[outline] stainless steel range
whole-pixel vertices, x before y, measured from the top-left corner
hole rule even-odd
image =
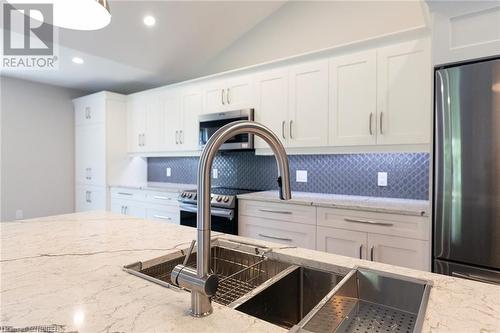
[[[236,235],[238,234],[238,228],[237,195],[252,192],[256,192],[256,190],[237,189],[218,187],[211,188],[211,230]],[[196,189],[183,191],[179,196],[178,200],[180,204],[180,224],[185,226],[196,227],[197,221],[197,193]]]

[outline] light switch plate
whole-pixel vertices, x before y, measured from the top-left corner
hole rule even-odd
[[[307,182],[307,170],[297,170],[296,173],[296,182]]]
[[[377,182],[378,186],[383,186],[383,187],[387,186],[388,182],[388,177],[387,172],[378,172],[378,180]]]
[[[171,168],[166,168],[166,175],[167,177],[171,177]]]
[[[218,169],[214,168],[212,170],[212,177],[215,179],[219,178],[218,177]]]

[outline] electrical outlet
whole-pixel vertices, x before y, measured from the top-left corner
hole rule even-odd
[[[166,177],[171,177],[171,168],[166,168]]]
[[[378,172],[378,183],[377,181],[378,186],[383,186],[383,187],[387,186],[388,182],[388,179],[387,172]]]
[[[22,220],[24,215],[23,212],[23,210],[19,209],[17,211],[16,209],[15,215],[15,219],[18,220]]]
[[[218,169],[214,168],[212,170],[212,177],[215,179],[219,178],[218,177]]]
[[[307,182],[307,170],[297,170],[296,173],[296,182]]]

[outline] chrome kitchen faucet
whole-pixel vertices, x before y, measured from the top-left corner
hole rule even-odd
[[[215,295],[218,287],[218,277],[210,272],[211,254],[211,207],[210,203],[211,185],[211,172],[213,161],[221,145],[229,139],[240,134],[247,133],[259,136],[270,146],[276,158],[278,169],[278,175],[279,195],[281,200],[291,200],[291,193],[288,158],[285,150],[280,140],[271,130],[259,123],[251,121],[236,121],[222,127],[211,136],[204,148],[199,161],[198,170],[198,184],[197,195],[198,199],[197,210],[197,269],[189,267],[185,264],[177,265],[171,273],[171,281],[181,287],[191,290],[191,314],[196,317],[201,317],[211,314],[213,310],[210,297]]]

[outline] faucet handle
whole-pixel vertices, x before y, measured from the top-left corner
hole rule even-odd
[[[194,248],[195,243],[196,245],[196,240],[192,240],[192,241],[188,250],[186,254],[185,258],[183,262],[183,266],[186,266],[188,262]]]

